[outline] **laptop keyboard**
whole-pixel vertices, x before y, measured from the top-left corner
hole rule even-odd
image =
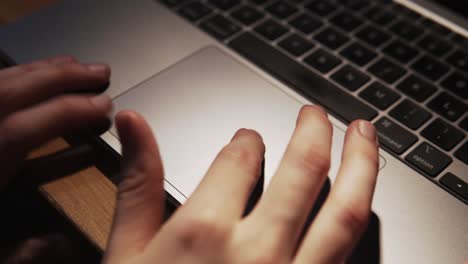
[[[383,148],[466,203],[468,199],[468,185],[452,172],[441,173],[456,160],[468,166],[468,119],[467,110],[468,90],[468,39],[403,6],[388,0],[301,0],[287,1],[265,0],[200,0],[196,1],[180,0],[159,0],[166,6],[312,101],[320,104],[346,124],[358,118],[372,121],[378,130],[380,143]]]

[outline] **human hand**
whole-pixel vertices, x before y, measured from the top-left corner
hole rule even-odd
[[[107,114],[111,110],[112,104],[110,98],[106,95],[94,96],[95,91],[108,84],[110,76],[110,70],[108,66],[100,64],[80,64],[72,56],[63,56],[9,68],[0,71],[0,155],[1,165],[0,190],[8,183],[17,172],[28,151],[53,138],[92,126],[97,126],[108,120]]]
[[[263,263],[339,263],[345,261],[367,226],[378,169],[378,149],[375,128],[367,121],[354,121],[347,130],[340,169],[337,178],[325,203],[307,231],[303,240],[299,241],[303,226],[317,196],[327,176],[329,167],[332,136],[332,126],[323,110],[315,106],[306,106],[301,111],[297,120],[296,128],[279,167],[268,188],[252,212],[243,218],[243,213],[250,194],[259,178],[265,147],[259,134],[251,130],[242,129],[237,132],[230,143],[220,152],[192,196],[163,224],[164,197],[163,180],[163,168],[156,144],[150,129],[140,116],[131,112],[120,112],[115,119],[123,148],[123,179],[118,188],[117,205],[112,230],[104,259],[104,263]]]

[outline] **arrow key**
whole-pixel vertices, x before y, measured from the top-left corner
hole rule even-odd
[[[468,184],[453,174],[449,172],[442,177],[440,181],[443,185],[451,190],[463,198],[463,199],[468,200]]]

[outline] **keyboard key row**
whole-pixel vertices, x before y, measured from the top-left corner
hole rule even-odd
[[[318,49],[306,58],[303,61],[312,67],[323,73],[327,73],[340,64],[341,64],[342,60],[328,52],[323,49]]]
[[[364,0],[339,0],[346,8],[338,8],[335,1],[317,0],[304,1],[307,12],[299,14],[299,9],[289,1],[250,0],[249,3],[263,5],[257,8],[236,0],[208,0],[206,5],[200,1],[160,0],[189,21],[198,22],[201,28],[214,37],[224,41],[243,29],[238,25],[249,26],[261,21],[252,31],[270,41],[282,40],[272,45],[249,33],[243,33],[228,43],[232,48],[297,91],[311,100],[319,103],[347,123],[359,118],[372,121],[378,114],[369,104],[380,110],[389,110],[388,117],[380,117],[375,123],[381,145],[394,154],[400,155],[415,146],[403,159],[427,176],[436,177],[453,161],[451,157],[434,146],[446,151],[453,151],[453,157],[468,165],[468,144],[465,133],[468,129],[467,107],[464,101],[468,96],[468,61],[467,40],[454,34],[452,43],[441,37],[451,32],[427,19],[416,25],[409,18],[420,18],[414,13],[391,2],[392,11],[376,6],[367,7]],[[466,183],[452,173],[447,173],[438,182],[466,200]],[[432,119],[432,113],[410,100],[402,100],[397,90],[418,102],[425,102],[438,90],[432,81],[438,81],[439,86],[449,92],[440,92],[425,105],[443,118]],[[338,68],[330,77],[338,86],[293,60],[283,52],[296,57],[309,53],[302,62],[324,74]],[[282,20],[299,32],[309,36],[305,38],[298,34],[290,33],[288,26],[271,19],[266,19],[263,10],[275,18]],[[418,137],[410,131],[420,129],[425,141],[417,145]],[[352,91],[359,91],[358,96],[368,104],[362,102],[339,87]],[[421,75],[409,74],[401,64],[410,64],[410,68]],[[219,15],[212,11],[213,6],[227,12],[227,16]],[[342,31],[346,32],[355,31],[357,40],[353,41]],[[313,39],[328,49],[314,49]],[[369,49],[367,45],[377,48],[385,55],[380,57],[375,50]],[[327,26],[317,16],[325,17],[332,24]],[[370,64],[366,72],[354,66],[362,67]],[[373,75],[381,81],[372,81],[368,73]],[[397,83],[396,90],[386,86]],[[327,50],[339,50],[339,56]],[[343,64],[343,57],[352,63]],[[421,49],[428,54],[420,57]],[[397,34],[398,38],[392,38],[391,33]],[[311,88],[310,83],[316,84]]]
[[[463,103],[447,93],[441,93],[428,103],[428,107],[430,108],[442,116],[446,118],[451,121],[455,121],[463,115],[467,110],[467,106]]]
[[[367,120],[371,120],[378,114],[375,110],[361,102],[341,89],[337,87],[321,76],[309,70],[280,52],[273,47],[249,33],[245,33],[228,43],[232,48],[251,61],[308,98],[315,102],[318,102],[347,123],[359,118]],[[353,108],[353,112],[348,110]]]
[[[331,76],[331,78],[341,85],[347,89],[351,91],[355,91],[361,87],[370,80],[370,77],[365,74],[356,68],[350,65],[345,65],[339,70]]]
[[[374,82],[371,84],[358,95],[376,107],[382,110],[386,109],[401,97],[399,95],[384,85],[378,82]]]
[[[297,34],[292,34],[281,41],[278,45],[294,56],[299,56],[303,54],[314,47],[314,44],[307,40]]]
[[[391,113],[388,114],[407,127],[411,129],[415,130],[422,126],[432,115],[427,111],[415,104],[408,100],[404,100],[389,112]]]
[[[423,102],[431,95],[435,92],[437,88],[430,83],[420,78],[413,74],[411,74],[398,84],[396,88],[401,91],[415,100],[419,102]]]

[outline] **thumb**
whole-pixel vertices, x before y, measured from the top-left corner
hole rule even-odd
[[[116,119],[116,124],[122,147],[123,158],[122,163],[122,179],[118,187],[116,210],[104,263],[117,263],[140,254],[153,237],[160,227],[162,223],[164,208],[163,169],[157,145],[150,128],[143,118],[135,112],[124,111],[117,114]]]

